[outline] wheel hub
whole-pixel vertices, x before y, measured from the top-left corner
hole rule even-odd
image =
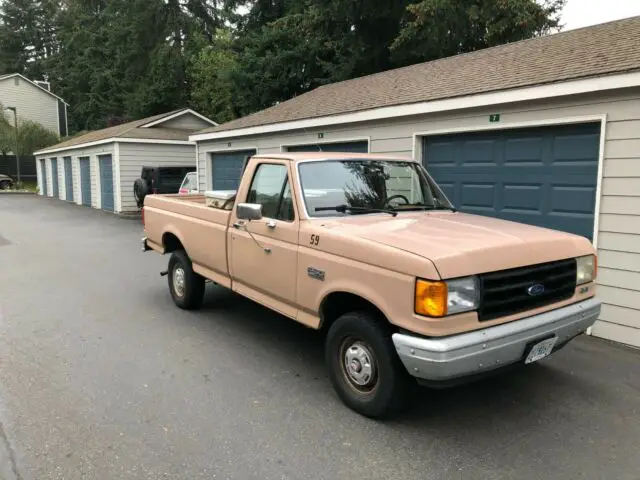
[[[174,291],[178,297],[184,297],[185,287],[185,270],[179,266],[174,269],[173,274],[173,283]]]
[[[375,377],[376,369],[373,355],[367,345],[361,342],[356,342],[345,349],[344,362],[345,369],[348,379],[356,385],[362,387],[368,387],[375,383]]]

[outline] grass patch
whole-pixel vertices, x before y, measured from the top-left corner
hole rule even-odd
[[[22,184],[22,190],[24,190],[32,192],[37,193],[38,189],[36,181],[23,181]]]

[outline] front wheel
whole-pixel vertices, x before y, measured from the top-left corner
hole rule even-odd
[[[400,360],[391,339],[391,333],[386,323],[366,312],[356,312],[343,315],[334,322],[327,335],[325,346],[325,358],[331,383],[342,401],[349,407],[359,413],[372,418],[385,417],[402,409],[406,404],[409,389],[414,384]]]
[[[179,250],[172,253],[169,261],[168,270],[168,280],[170,292],[174,302],[179,308],[189,310],[200,308],[203,300],[205,285],[205,278],[194,272],[192,267],[192,263],[184,250]]]

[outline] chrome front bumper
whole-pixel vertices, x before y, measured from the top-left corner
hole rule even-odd
[[[476,331],[440,338],[424,338],[397,333],[392,336],[397,353],[410,374],[415,377],[430,382],[445,382],[486,373],[501,367],[523,361],[527,348],[533,343],[555,335],[558,339],[556,343],[556,349],[587,330],[599,316],[602,303],[594,297],[585,301],[526,318]]]

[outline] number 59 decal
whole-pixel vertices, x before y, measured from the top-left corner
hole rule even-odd
[[[319,244],[320,236],[318,235],[312,234],[310,237],[310,245],[312,245],[316,246]]]

